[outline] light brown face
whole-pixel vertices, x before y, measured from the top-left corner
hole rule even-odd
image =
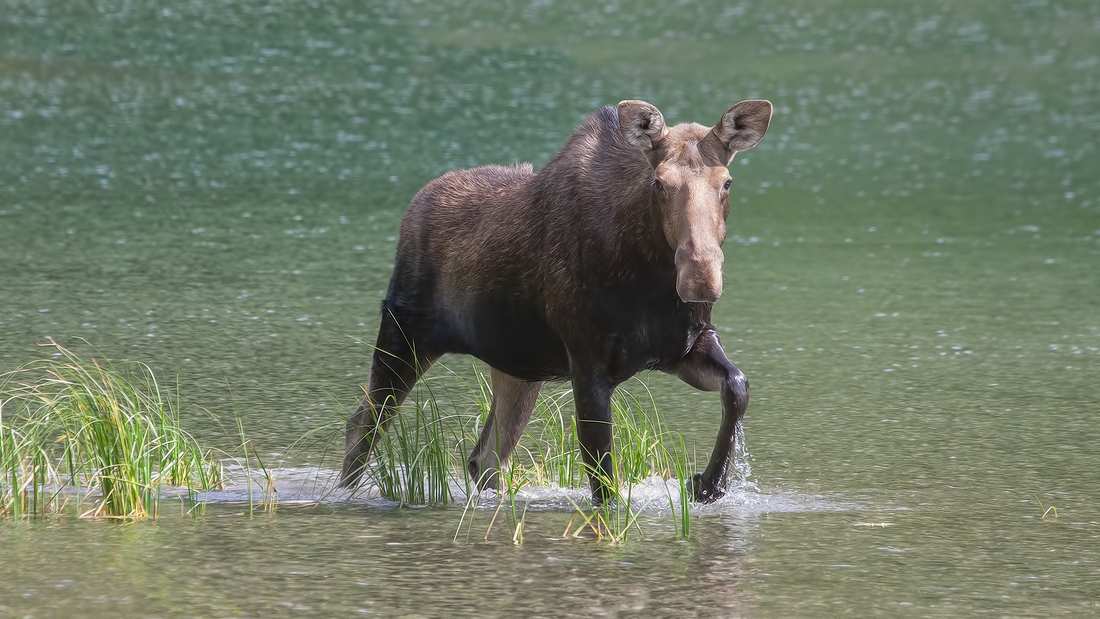
[[[638,101],[621,101],[618,109],[620,129],[625,139],[643,151],[653,166],[652,187],[662,214],[662,227],[666,241],[675,252],[677,294],[683,302],[715,302],[722,293],[722,267],[724,256],[721,248],[726,236],[731,179],[727,168],[735,153],[751,148],[762,138],[769,125],[772,109],[769,101],[744,101],[729,109],[714,127],[709,128],[693,123],[667,128],[658,110],[650,104]]]
[[[678,142],[676,152],[658,164],[654,170],[653,188],[661,210],[664,235],[670,247],[675,248],[675,261],[677,276],[676,287],[679,297],[686,302],[715,302],[722,293],[722,265],[725,258],[721,248],[726,236],[726,222],[729,212],[729,192],[731,178],[725,165],[703,161],[698,151],[698,140],[677,138],[681,128],[695,128],[681,125],[672,130],[662,146],[672,146],[671,142]]]

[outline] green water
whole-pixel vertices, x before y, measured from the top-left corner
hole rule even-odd
[[[714,313],[727,350],[753,383],[746,442],[757,485],[697,513],[688,542],[676,542],[668,519],[647,516],[645,535],[617,548],[592,540],[562,541],[569,510],[529,512],[524,545],[514,547],[504,529],[455,544],[459,510],[392,510],[374,503],[288,509],[250,519],[236,506],[214,504],[198,519],[174,517],[129,525],[68,519],[0,524],[0,616],[344,616],[356,611],[387,616],[998,616],[1100,616],[1100,355],[1100,5],[1088,1],[667,3],[663,2],[285,2],[89,3],[2,0],[0,9],[0,370],[37,358],[47,336],[75,346],[84,337],[108,358],[145,361],[162,377],[177,377],[189,409],[184,423],[211,446],[234,442],[200,406],[228,425],[238,413],[263,454],[282,453],[301,435],[333,425],[367,376],[371,344],[403,208],[418,187],[446,170],[489,163],[546,162],[586,113],[628,97],[650,100],[672,121],[711,122],[741,98],[769,98],[777,109],[762,145],[735,160],[724,294]],[[656,374],[646,379],[673,426],[707,450],[718,426],[718,399]],[[332,468],[339,456],[312,447],[287,466]]]

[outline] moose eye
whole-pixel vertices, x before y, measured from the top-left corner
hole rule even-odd
[[[728,190],[732,184],[732,180],[731,179],[727,179],[724,184],[723,187],[724,190]]]
[[[664,191],[663,190],[663,186],[659,179],[655,178],[654,178],[651,183],[651,184],[655,189]]]

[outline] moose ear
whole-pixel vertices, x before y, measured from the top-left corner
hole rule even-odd
[[[656,107],[643,101],[633,100],[625,100],[618,104],[617,111],[621,134],[628,143],[644,151],[651,150],[668,132],[665,122],[661,113]]]
[[[752,148],[761,140],[768,128],[772,114],[773,107],[770,101],[764,100],[748,100],[738,103],[725,112],[720,120],[712,129],[715,136],[725,147],[728,156],[731,161],[734,154]]]

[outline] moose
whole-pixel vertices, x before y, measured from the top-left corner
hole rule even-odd
[[[688,122],[668,127],[660,111],[648,102],[628,100],[595,111],[572,133],[561,150],[537,173],[530,164],[493,165],[449,172],[430,182],[414,196],[401,222],[393,272],[385,298],[365,396],[347,423],[341,486],[357,487],[375,443],[420,376],[445,353],[471,354],[491,367],[492,402],[485,425],[466,465],[480,488],[496,487],[498,475],[526,428],[543,381],[571,381],[577,419],[576,432],[595,503],[614,498],[611,395],[617,386],[644,369],[666,372],[699,389],[721,393],[722,416],[715,446],[705,470],[689,480],[693,500],[705,503],[721,498],[737,430],[749,403],[749,384],[744,374],[728,360],[711,321],[712,307],[723,292],[722,264],[731,179],[727,168],[736,153],[754,147],[766,133],[773,111],[767,100],[745,100],[728,109],[712,128]]]

